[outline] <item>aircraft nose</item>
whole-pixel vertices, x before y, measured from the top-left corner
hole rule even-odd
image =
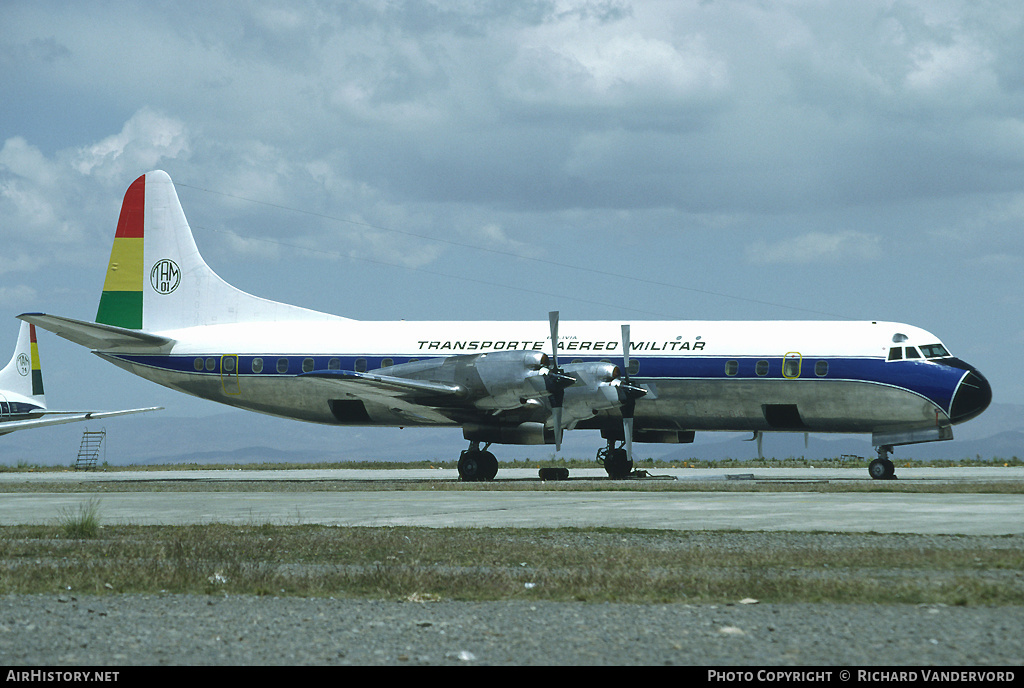
[[[967,371],[960,384],[953,398],[950,418],[953,423],[961,423],[974,418],[982,413],[990,405],[992,398],[992,389],[985,377],[972,366],[964,364],[960,366]]]

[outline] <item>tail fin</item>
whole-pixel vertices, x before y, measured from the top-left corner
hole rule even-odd
[[[199,252],[170,177],[164,171],[152,171],[132,182],[125,194],[97,315],[95,322],[119,327],[156,332],[196,326],[245,322],[264,322],[326,320],[345,320],[338,317],[253,296],[226,283],[206,264]]]
[[[22,321],[19,334],[17,345],[10,361],[0,372],[0,393],[10,402],[15,395],[45,410],[46,407],[35,326]]]

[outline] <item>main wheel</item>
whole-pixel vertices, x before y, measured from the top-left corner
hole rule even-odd
[[[464,450],[461,455],[458,464],[458,469],[460,480],[465,481],[489,481],[495,477],[498,469],[498,463],[496,458],[491,452],[476,450]]]
[[[873,479],[883,480],[892,479],[895,473],[894,465],[891,460],[879,458],[870,462],[868,470],[870,475]]]
[[[633,468],[633,462],[629,459],[625,449],[614,449],[609,451],[604,459],[604,467],[610,478],[615,479],[622,479],[627,477],[631,472]]]
[[[481,451],[478,461],[481,466],[482,480],[490,481],[494,479],[498,471],[498,462],[495,456],[490,451]]]
[[[458,472],[461,481],[477,481],[482,480],[481,474],[480,455],[480,451],[466,450],[461,453],[458,465]]]

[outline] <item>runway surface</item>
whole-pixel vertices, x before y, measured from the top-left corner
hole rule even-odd
[[[0,474],[0,525],[56,523],[62,515],[91,500],[97,501],[102,522],[135,525],[225,523],[258,524],[317,524],[359,526],[409,525],[431,527],[626,527],[686,530],[801,531],[992,535],[1024,534],[1024,495],[979,493],[835,492],[659,492],[620,490],[609,491],[567,490],[460,490],[400,489],[403,483],[441,484],[458,481],[454,470],[335,470],[116,471]],[[872,483],[863,469],[755,469],[751,470],[677,469],[656,472],[662,479],[707,480],[747,479],[787,481]],[[898,473],[904,482],[991,482],[1024,480],[1024,468],[905,468]],[[17,483],[82,485],[82,491],[46,492],[17,492]],[[505,481],[527,482],[538,477],[534,469],[511,469],[498,474]],[[305,490],[302,484],[326,481],[354,482],[344,491]],[[600,469],[572,471],[583,484],[605,486]],[[151,489],[169,481],[196,484],[197,491]],[[209,491],[208,483],[248,483],[245,490]],[[359,489],[360,481],[392,481],[397,489]],[[102,488],[117,482],[140,485],[140,491],[106,491]],[[288,490],[280,490],[271,484],[292,483]],[[268,490],[258,489],[261,482],[268,482]]]

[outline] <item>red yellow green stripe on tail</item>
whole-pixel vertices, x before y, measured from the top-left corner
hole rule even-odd
[[[145,174],[134,181],[126,192],[119,219],[103,289],[95,322],[132,329],[141,329],[143,321],[143,302],[145,190]]]
[[[37,342],[35,325],[30,324],[29,328],[30,332],[30,350],[31,364],[32,396],[42,396],[44,393],[41,369],[40,361]]]

